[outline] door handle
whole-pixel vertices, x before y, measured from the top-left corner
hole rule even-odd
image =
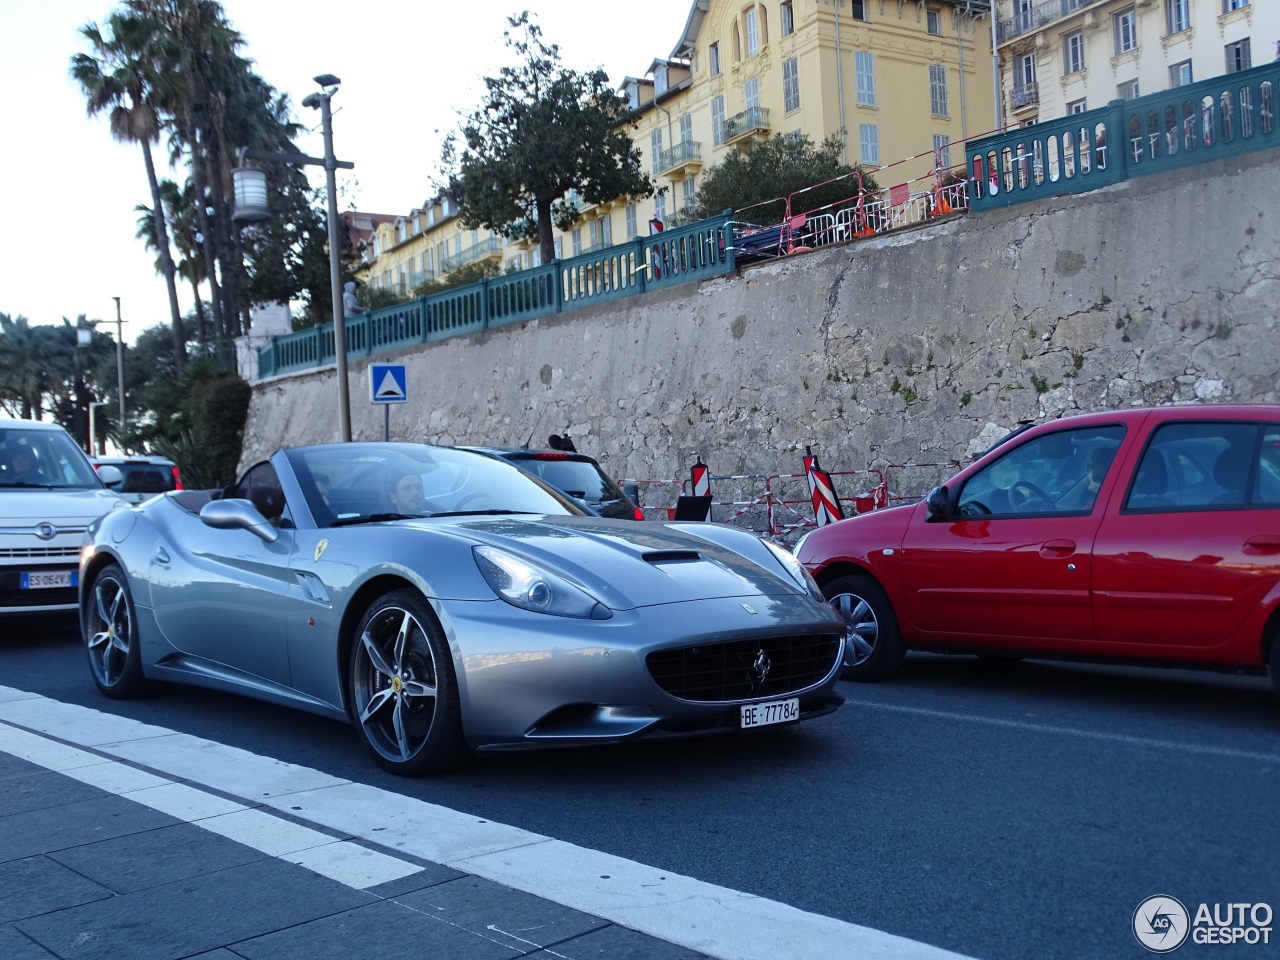
[[[1046,559],[1057,559],[1072,555],[1076,549],[1076,544],[1070,540],[1051,540],[1043,543],[1039,550],[1040,556]]]
[[[170,561],[170,556],[163,546],[157,546],[154,558],[156,562],[163,564],[168,564]]]
[[[1280,554],[1280,535],[1264,535],[1249,537],[1244,544],[1243,552],[1250,556],[1263,556]]]

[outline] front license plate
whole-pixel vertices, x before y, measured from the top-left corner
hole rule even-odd
[[[25,572],[21,573],[20,587],[24,590],[73,587],[78,586],[77,571],[52,571],[50,572]]]
[[[750,728],[797,720],[799,716],[799,698],[790,699],[750,704],[741,707],[741,728]]]

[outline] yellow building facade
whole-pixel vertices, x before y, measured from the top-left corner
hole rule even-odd
[[[556,231],[556,256],[567,258],[649,233],[651,219],[665,224],[686,215],[696,201],[699,178],[735,150],[776,134],[808,136],[815,144],[830,136],[841,137],[843,161],[872,171],[883,188],[931,177],[937,155],[945,166],[964,164],[963,140],[990,132],[996,123],[990,3],[977,0],[695,0],[670,57],[654,60],[642,76],[625,78],[619,89],[629,101],[635,126],[629,132],[655,185],[654,197],[579,207],[585,219],[569,231]],[[406,294],[424,279],[436,279],[463,264],[487,258],[508,271],[538,265],[537,245],[462,228],[456,210],[437,198],[380,227],[365,248],[359,280]]]

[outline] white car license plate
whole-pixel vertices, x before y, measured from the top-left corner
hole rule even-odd
[[[22,590],[74,587],[78,585],[76,571],[53,571],[49,572],[22,572],[20,584]]]
[[[797,697],[784,700],[772,701],[745,705],[741,706],[741,728],[749,728],[797,720],[799,716],[799,701]]]

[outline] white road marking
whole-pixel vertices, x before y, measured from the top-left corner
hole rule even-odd
[[[1196,755],[1213,756],[1274,764],[1280,764],[1280,753],[1269,753],[1156,738],[1146,737],[1051,724],[1044,724],[895,704],[846,698],[846,703],[853,706],[877,709],[952,721],[1008,728],[1023,731],[1098,740],[1136,747],[1178,751]]]
[[[482,877],[723,960],[966,960],[961,955],[919,942],[814,913],[439,806],[205,740],[0,686],[0,750],[97,785],[129,798],[172,782],[155,776],[103,758],[104,753],[190,783],[198,783],[256,806],[274,807],[338,833]],[[282,857],[361,889],[391,879],[397,864],[413,864],[322,834],[326,842]],[[258,809],[193,821],[208,828],[248,813],[270,816]],[[96,754],[51,741],[28,730],[94,749]],[[234,838],[243,842],[266,841],[252,830]],[[338,870],[328,860],[351,853]],[[308,828],[280,820],[290,833]]]

